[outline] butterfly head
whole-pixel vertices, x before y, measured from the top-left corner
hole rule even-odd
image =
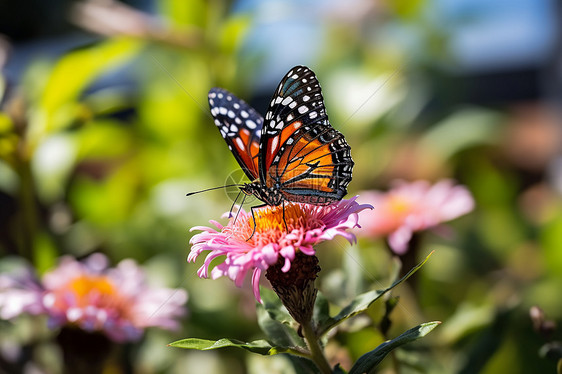
[[[283,195],[281,191],[277,188],[268,188],[262,184],[258,181],[253,182],[244,184],[242,188],[241,186],[241,191],[247,195],[251,195],[255,196],[262,201],[268,205],[273,206],[277,206],[281,204],[283,200]]]

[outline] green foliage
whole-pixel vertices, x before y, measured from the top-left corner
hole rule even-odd
[[[273,291],[264,288],[261,292],[263,304],[257,304],[259,325],[269,340],[256,340],[248,343],[224,338],[216,341],[194,338],[188,338],[171,343],[170,346],[187,349],[208,350],[229,347],[239,348],[263,355],[271,355],[285,353],[300,357],[311,358],[311,353],[307,350],[307,345],[298,330],[293,327],[294,322],[280,300]],[[366,311],[375,301],[409,278],[424,265],[433,252],[432,252],[419,264],[413,268],[403,277],[393,282],[391,286],[384,290],[367,292],[356,297],[349,305],[345,307],[334,317],[329,317],[329,305],[326,299],[321,295],[317,298],[314,315],[315,334],[319,340],[330,331],[346,320]],[[349,373],[363,373],[375,368],[392,350],[422,337],[434,329],[441,322],[430,322],[418,326],[407,331],[396,338],[382,344],[375,349],[361,356]],[[398,300],[392,297],[393,306],[387,311],[390,313]],[[338,366],[333,372],[339,373],[344,371]],[[308,369],[313,368],[308,364],[304,364]]]
[[[383,290],[373,290],[357,296],[352,302],[341,310],[336,316],[332,317],[319,316],[319,320],[324,321],[322,324],[318,324],[318,331],[320,335],[324,335],[343,321],[367,310],[371,304],[400,284],[406,280],[422,267],[433,253],[432,251],[422,262],[413,268],[403,277],[393,282],[391,286]],[[327,310],[324,306],[322,309]]]
[[[204,361],[190,351],[166,349],[165,343],[189,334],[210,338],[179,340],[175,343],[196,351],[232,347],[205,355],[205,359],[235,374],[249,372],[248,353],[289,358],[292,365],[271,371],[314,373],[317,369],[306,356],[308,349],[294,322],[272,291],[262,289],[263,302],[254,312],[252,296],[223,280],[199,280],[195,265],[186,263],[190,226],[203,225],[228,210],[233,201],[221,190],[186,198],[187,192],[221,185],[239,167],[210,120],[206,96],[210,87],[221,86],[254,103],[271,94],[257,91],[280,77],[267,73],[288,62],[280,60],[268,66],[267,53],[280,50],[294,62],[300,52],[272,39],[260,50],[258,32],[280,26],[292,29],[308,10],[299,5],[273,9],[261,4],[247,11],[230,2],[193,0],[166,0],[155,3],[155,17],[140,26],[155,27],[160,33],[129,36],[114,32],[52,58],[33,59],[18,82],[13,64],[5,67],[11,78],[0,77],[0,269],[10,271],[24,257],[41,274],[51,269],[61,255],[83,256],[99,250],[116,262],[129,256],[147,266],[156,259],[173,265],[150,274],[156,282],[189,289],[190,309],[177,336],[149,331],[144,340],[120,352],[110,371],[124,364],[128,371],[155,373],[186,371],[186,363]],[[443,320],[443,326],[417,344],[393,352],[393,359],[380,362],[380,371],[391,371],[395,357],[402,372],[451,373],[471,372],[494,373],[562,372],[560,361],[539,355],[558,345],[559,330],[548,338],[533,330],[527,309],[540,304],[559,326],[562,318],[562,300],[558,297],[562,284],[562,200],[557,183],[559,144],[551,150],[549,140],[559,138],[557,123],[547,124],[552,111],[538,100],[524,104],[513,102],[504,108],[463,105],[465,87],[435,71],[435,66],[458,66],[450,59],[449,34],[435,20],[431,2],[400,0],[363,12],[319,13],[317,43],[304,48],[310,55],[297,63],[309,64],[319,75],[331,123],[347,137],[355,163],[349,196],[364,190],[387,190],[394,179],[435,181],[452,177],[468,187],[476,199],[476,211],[435,231],[420,234],[407,256],[411,265],[424,260],[429,249],[437,249],[430,262],[418,273],[420,264],[404,277],[397,276],[400,261],[386,247],[384,238],[362,237],[353,248],[336,240],[318,247],[322,270],[318,282],[322,286],[314,310],[315,331],[333,360],[342,362],[333,372],[360,371],[380,361],[389,350],[436,327],[434,323],[420,324],[424,320]],[[2,322],[0,344],[5,352],[21,352],[43,371],[58,372],[62,361],[44,321]],[[268,340],[254,340],[259,333],[255,320]],[[217,339],[221,336],[236,336],[242,341]],[[411,331],[399,334],[416,324],[420,334]]]
[[[129,39],[112,39],[93,47],[75,51],[64,56],[54,65],[44,88],[41,93],[38,108],[34,118],[35,120],[31,129],[32,134],[38,134],[55,132],[70,124],[80,113],[81,107],[77,100],[86,87],[91,83],[101,74],[129,60],[136,55],[142,45],[137,41]]]
[[[358,374],[368,372],[378,366],[383,359],[393,350],[403,345],[414,341],[425,336],[442,322],[428,322],[415,327],[405,332],[396,338],[382,344],[373,350],[360,357],[356,363],[349,372],[349,374]]]
[[[247,343],[239,341],[227,339],[222,339],[215,341],[193,338],[189,338],[174,342],[169,344],[169,346],[174,347],[187,349],[210,350],[228,347],[235,347],[250,351],[251,352],[265,355],[279,353],[281,352],[269,353],[272,349],[271,345],[266,340],[259,340]]]

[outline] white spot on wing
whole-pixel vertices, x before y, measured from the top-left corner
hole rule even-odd
[[[276,149],[279,141],[279,137],[277,136],[272,139],[271,147],[271,151],[270,149],[272,155],[278,150]]]
[[[298,108],[298,112],[302,114],[306,112],[307,110],[308,112],[308,107],[304,105],[303,105]]]
[[[304,97],[302,98],[304,102],[306,102],[311,98],[307,95],[304,95],[306,96],[302,96]]]
[[[235,117],[235,113],[231,110],[229,111],[228,111],[227,115],[229,116],[227,117],[233,118]]]
[[[257,126],[255,122],[251,120],[247,120],[246,122],[246,126],[251,129],[255,129]]]
[[[242,110],[240,113],[243,118],[248,118],[249,116],[249,115],[246,111]]]
[[[286,97],[281,103],[283,105],[287,105],[293,101],[292,97],[288,96],[290,97]]]
[[[242,139],[238,137],[235,139],[237,147],[241,150],[244,150],[244,144],[242,140],[240,140]]]
[[[228,110],[226,110],[228,109],[224,107],[220,107],[219,110],[220,114],[225,115],[226,115]]]

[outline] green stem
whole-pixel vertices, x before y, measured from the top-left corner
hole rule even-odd
[[[316,364],[322,373],[327,374],[331,374],[332,370],[324,354],[318,338],[314,331],[311,321],[309,321],[306,323],[301,325],[304,336],[309,348],[311,353],[311,357],[312,361]]]

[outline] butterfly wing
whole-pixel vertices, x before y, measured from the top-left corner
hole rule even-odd
[[[210,107],[214,122],[231,151],[249,179],[253,181],[259,177],[258,161],[260,138],[263,125],[263,117],[245,102],[226,90],[219,88],[213,88],[209,91],[208,98]]]
[[[326,204],[343,198],[347,193],[347,187],[352,177],[353,162],[350,152],[350,148],[342,134],[333,128],[328,120],[319,83],[314,73],[305,66],[296,66],[284,77],[271,101],[262,131],[259,158],[259,175],[262,182],[268,188],[279,188],[286,200],[318,204]]]

